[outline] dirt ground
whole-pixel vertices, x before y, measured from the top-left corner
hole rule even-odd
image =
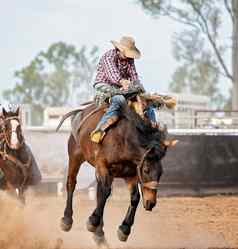
[[[151,212],[146,212],[141,205],[138,210],[134,226],[131,234],[127,242],[120,242],[117,238],[117,228],[120,224],[126,212],[128,206],[128,202],[124,201],[109,200],[105,210],[105,233],[110,248],[154,248],[152,249],[162,248],[238,248],[238,196],[212,196],[214,197],[194,198],[189,197],[165,198],[160,198],[157,207]],[[95,203],[76,196],[74,204],[74,225],[71,231],[67,233],[61,231],[59,225],[60,218],[62,218],[65,202],[63,197],[37,197],[29,196],[27,200],[27,204],[24,209],[15,201],[11,199],[4,194],[0,192],[0,249],[73,249],[96,248],[95,244],[90,233],[86,229],[86,220],[95,207]]]

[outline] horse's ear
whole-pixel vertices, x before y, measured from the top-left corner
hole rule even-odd
[[[163,143],[166,147],[171,147],[175,146],[178,142],[178,140],[172,139],[170,140],[164,140]]]
[[[3,106],[2,111],[3,117],[6,117],[7,115],[7,113],[4,107]]]

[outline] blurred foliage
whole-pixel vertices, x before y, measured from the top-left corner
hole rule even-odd
[[[85,84],[90,85],[98,58],[98,48],[94,47],[88,52],[86,46],[84,46],[78,51],[75,46],[61,42],[50,45],[48,49],[39,53],[28,65],[15,73],[15,76],[17,81],[13,89],[6,90],[3,94],[5,99],[13,103],[30,104],[33,109],[33,124],[38,125],[42,123],[43,115],[43,108],[50,106],[60,106],[68,104],[70,101],[72,91],[72,87],[80,87],[81,84]]]
[[[170,84],[170,88],[176,91],[190,90],[195,93],[210,95],[214,104],[217,103],[218,107],[222,105],[225,98],[218,92],[216,80],[219,81],[219,74],[227,78],[233,83],[233,87],[238,86],[238,74],[235,74],[232,68],[238,68],[238,52],[234,45],[238,35],[238,28],[234,34],[229,33],[224,38],[224,30],[222,31],[221,27],[224,23],[229,24],[231,28],[229,32],[238,25],[238,0],[180,0],[176,1],[170,0],[136,0],[147,13],[156,18],[162,16],[166,16],[183,25],[184,29],[182,32],[176,34],[173,44],[175,52],[174,55],[180,64],[173,76],[173,83]],[[238,94],[233,92],[233,108],[238,107]],[[232,57],[237,59],[232,61],[232,66],[226,59]],[[216,86],[211,86],[213,81]],[[191,56],[194,52],[195,56]],[[192,35],[189,40],[189,35]]]
[[[219,69],[216,61],[211,51],[204,47],[204,41],[201,37],[197,36],[197,33],[193,31],[185,31],[175,35],[173,41],[173,52],[174,56],[178,62],[178,66],[172,77],[172,81],[170,82],[169,89],[174,92],[181,93],[189,93],[203,95],[210,97],[210,102],[211,106],[218,108],[223,108],[226,100],[225,100],[224,96],[220,93],[220,89],[218,88],[219,78]]]

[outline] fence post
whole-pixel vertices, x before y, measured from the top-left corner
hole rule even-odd
[[[194,119],[194,128],[197,128],[197,110],[195,110],[194,113],[195,118]]]

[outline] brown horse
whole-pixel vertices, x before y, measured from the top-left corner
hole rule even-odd
[[[35,160],[29,147],[26,145],[22,130],[21,125],[19,114],[19,107],[15,112],[11,111],[7,112],[3,107],[0,123],[0,127],[1,131],[0,136],[0,169],[4,175],[1,188],[11,193],[15,194],[17,189],[19,199],[24,203],[25,201],[24,192],[29,185],[34,185],[38,183],[41,179],[41,175]]]
[[[105,107],[95,109],[95,105],[90,105],[81,112],[81,118],[80,129],[73,135],[71,134],[68,141],[68,154],[69,158],[67,184],[67,200],[64,215],[61,221],[61,226],[64,231],[69,231],[73,223],[73,210],[72,208],[73,194],[76,184],[76,179],[81,164],[85,161],[89,162],[96,169],[97,189],[97,206],[88,220],[87,225],[88,230],[96,235],[98,239],[104,240],[103,223],[103,215],[105,203],[111,192],[111,185],[115,177],[123,178],[128,185],[131,197],[131,202],[126,215],[118,230],[118,236],[121,241],[126,241],[131,231],[136,211],[140,198],[140,194],[138,186],[140,184],[143,201],[143,205],[146,210],[151,211],[156,204],[157,198],[157,190],[160,178],[163,172],[162,168],[161,159],[166,155],[167,146],[163,143],[161,132],[157,129],[153,128],[128,106],[124,106],[120,120],[109,129],[102,143],[100,144],[93,143],[90,139],[90,134],[95,128],[99,120],[105,111]],[[75,112],[70,113],[75,115]],[[74,118],[76,120],[77,114]]]

